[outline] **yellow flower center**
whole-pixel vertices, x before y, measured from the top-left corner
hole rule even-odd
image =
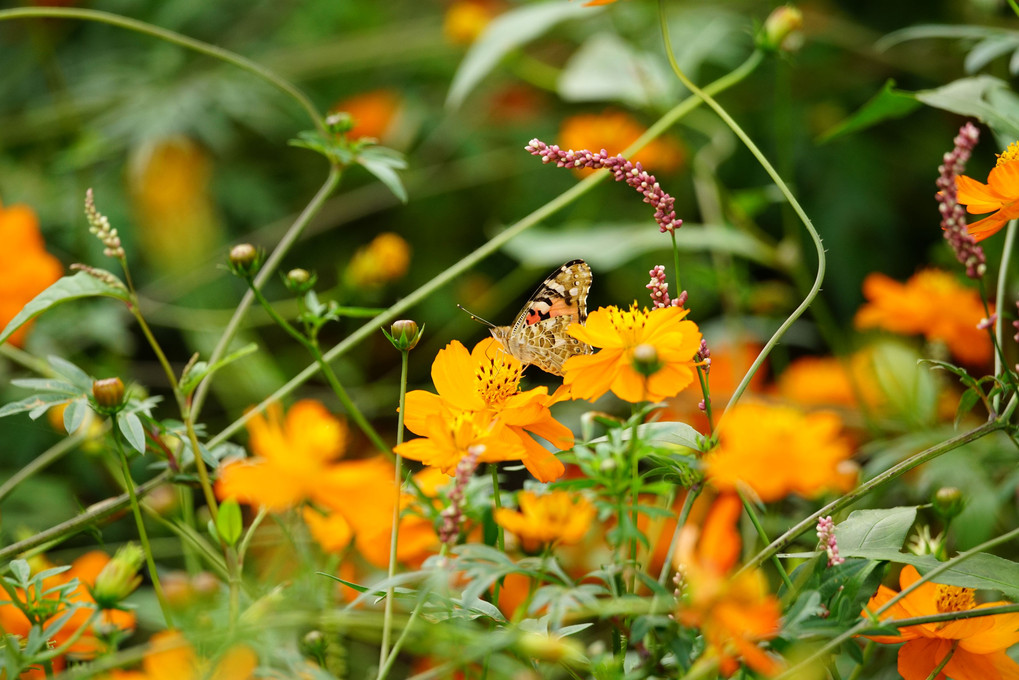
[[[1014,142],[1009,145],[1005,151],[997,155],[996,167],[1019,159],[1019,142]]]
[[[619,334],[627,347],[632,347],[640,343],[643,336],[643,331],[648,318],[649,312],[638,308],[634,302],[628,310],[624,310],[614,307],[607,307],[610,322]]]
[[[490,360],[481,362],[475,373],[475,386],[478,393],[488,406],[493,407],[501,406],[509,397],[517,393],[522,374],[522,364],[516,361],[510,361],[503,355]]]
[[[939,613],[947,613],[972,610],[975,606],[974,591],[969,588],[938,584],[936,590],[936,606]]]

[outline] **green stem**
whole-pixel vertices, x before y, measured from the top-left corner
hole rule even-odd
[[[112,428],[115,447],[120,459],[124,481],[139,534],[139,539],[142,546],[153,587],[167,626],[173,629],[173,620],[159,578],[137,496],[126,453],[121,442],[116,414],[114,415]]]
[[[709,435],[713,434],[715,429],[709,383],[708,371],[703,366],[697,366],[697,374],[702,393],[705,414],[708,421]]]
[[[765,545],[769,545],[770,541],[750,501],[745,496],[741,489],[738,493],[745,509],[759,537]],[[794,586],[787,573],[777,556],[773,554],[770,559],[780,576],[783,582],[790,593],[794,592]]]
[[[630,593],[636,594],[638,578],[638,542],[637,538],[639,515],[638,511],[640,478],[639,473],[638,440],[638,425],[640,419],[634,416],[630,446],[630,461],[631,473],[630,478],[631,512],[631,519],[633,535],[630,542],[631,574]],[[643,381],[646,389],[647,377]]]
[[[314,216],[318,213],[329,196],[339,184],[342,173],[338,167],[331,166],[328,176],[319,190],[279,241],[273,251],[266,259],[250,286],[260,290]],[[254,298],[251,288],[241,300],[208,359],[209,365],[214,365],[226,352]],[[191,408],[196,420],[201,410],[211,383],[208,377],[198,385],[193,398]],[[282,396],[278,392],[260,405],[262,409],[273,400],[277,400]],[[218,441],[225,441],[225,437]]]
[[[394,485],[396,494],[393,511],[388,572],[387,576],[391,583],[396,570],[402,487],[402,456],[395,452],[395,466]],[[397,446],[402,444],[404,436],[404,424],[409,358],[409,350],[401,350],[401,371],[399,389],[399,402],[397,436]],[[386,662],[391,631],[394,594],[394,589],[391,584],[387,590],[384,614],[382,638],[380,652],[380,673]]]
[[[325,361],[330,362],[343,355],[375,333],[378,328],[386,325],[439,289],[461,277],[467,271],[502,248],[509,241],[582,197],[610,176],[606,170],[599,170],[506,229],[423,285],[356,330],[340,343],[324,354]],[[264,411],[267,406],[291,393],[320,369],[316,364],[307,367],[287,383],[232,423],[210,440],[209,445],[213,446],[224,441],[243,428],[248,419]],[[624,151],[624,155],[631,155],[645,146],[702,103],[697,97],[688,97],[670,110]],[[716,94],[733,86],[748,76],[761,63],[762,55],[755,51],[743,64],[703,89],[705,93]]]
[[[928,676],[926,680],[934,680],[940,676],[942,671],[949,661],[950,661],[959,645],[959,640],[957,639],[952,641],[949,651],[944,658],[932,671]]]
[[[380,669],[376,680],[385,680],[389,673],[398,656],[399,652],[407,638],[414,623],[424,603],[427,598],[421,597],[414,609],[411,613],[400,635],[395,642],[388,658],[385,663]]]
[[[36,662],[50,662],[55,658],[66,653],[96,621],[102,612],[100,609],[95,609],[90,614],[87,620],[82,624],[59,646],[41,654],[35,657]]]
[[[744,565],[739,573],[758,567],[768,558],[787,547],[801,534],[815,526],[818,519],[823,516],[831,515],[845,507],[854,503],[874,489],[897,478],[916,467],[970,442],[974,441],[996,431],[1005,429],[1007,421],[1017,402],[1014,397],[1004,416],[998,420],[988,422],[976,428],[933,446],[916,454],[869,480],[850,492],[817,511],[800,522],[773,541]]]
[[[493,490],[493,516],[502,508],[501,499],[498,470],[498,464],[493,462],[488,464]],[[505,537],[503,527],[496,522],[496,546],[500,552],[505,552]],[[495,583],[493,587],[493,602],[498,607],[500,589],[504,579],[500,578]]]
[[[678,516],[676,525],[665,560],[662,566],[658,579],[659,584],[665,585],[678,544],[679,537],[682,530],[686,523],[693,504],[703,488],[700,484],[688,489],[683,505]]]
[[[809,233],[814,244],[818,260],[818,269],[813,284],[804,299],[780,326],[764,346],[731,396],[719,422],[719,427],[731,408],[736,404],[767,356],[792,324],[805,312],[819,292],[825,274],[826,260],[820,237],[799,202],[774,168],[757,146],[724,108],[720,106],[708,92],[697,87],[680,69],[672,48],[665,12],[665,0],[659,0],[660,24],[667,57],[674,72],[683,85],[700,98],[717,114],[743,143],[767,173],[793,209]]]
[[[320,133],[327,133],[320,114],[309,98],[295,86],[258,63],[219,47],[143,22],[107,12],[93,10],[72,8],[37,7],[0,10],[0,21],[13,19],[36,18],[53,18],[76,19],[108,24],[160,39],[223,61],[255,75],[265,80],[294,99],[306,112],[313,123]]]
[[[58,460],[65,454],[73,449],[91,436],[86,432],[88,425],[61,440],[39,455],[17,471],[0,486],[0,502],[23,481]]]

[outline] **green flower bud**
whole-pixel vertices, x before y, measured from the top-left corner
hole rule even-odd
[[[787,5],[774,9],[765,22],[762,33],[758,36],[759,46],[765,50],[790,52],[796,50],[801,46],[803,39],[800,30],[803,25],[803,16],[801,11],[793,6]]]
[[[99,411],[109,414],[114,413],[122,409],[124,405],[125,388],[123,383],[119,377],[114,377],[94,381],[92,390],[94,403]]]
[[[962,493],[958,488],[952,487],[942,487],[937,490],[934,495],[932,501],[934,510],[947,522],[960,514],[965,506],[965,499]]]
[[[262,258],[261,254],[257,248],[251,244],[247,243],[243,243],[234,246],[230,251],[229,256],[229,267],[234,274],[243,277],[251,277],[257,272],[261,265]]]
[[[121,602],[140,585],[142,579],[138,572],[145,559],[144,552],[137,544],[129,543],[118,550],[114,556],[97,575],[92,592],[93,599],[101,609],[111,609],[118,608]]]
[[[645,377],[649,377],[660,370],[665,365],[659,358],[656,348],[649,344],[642,343],[634,347],[631,359],[634,370]]]
[[[284,278],[284,282],[287,289],[293,293],[300,295],[305,293],[313,288],[317,281],[317,276],[301,268],[296,268],[289,271]]]
[[[411,350],[417,345],[423,332],[424,328],[419,328],[417,324],[412,320],[398,320],[393,323],[390,332],[383,331],[384,335],[388,338],[395,348],[402,352]]]

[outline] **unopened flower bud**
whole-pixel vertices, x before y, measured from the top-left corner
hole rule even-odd
[[[324,658],[328,641],[325,635],[320,630],[312,630],[305,634],[301,641],[301,649],[306,655],[318,660]]]
[[[942,487],[936,491],[932,500],[934,509],[945,521],[949,521],[961,513],[965,505],[965,500],[962,493],[958,488],[952,487]]]
[[[637,372],[646,377],[649,377],[661,369],[664,364],[659,358],[658,353],[655,347],[649,344],[642,343],[634,347],[632,355],[632,366]]]
[[[107,413],[113,413],[120,410],[124,404],[125,386],[119,377],[115,377],[93,381],[93,394],[94,402],[100,411]]]
[[[518,641],[517,647],[524,656],[528,658],[572,665],[580,662],[584,658],[580,644],[570,638],[562,638],[551,635],[529,632],[525,632]]]
[[[383,328],[383,332],[398,351],[408,351],[414,348],[418,343],[423,332],[423,327],[420,329],[414,320],[396,320],[392,325],[388,334]]]
[[[257,272],[261,265],[261,257],[257,248],[249,243],[244,243],[233,246],[229,253],[229,265],[232,272],[237,275],[243,277],[251,277]]]
[[[302,268],[294,268],[288,272],[284,278],[284,282],[288,290],[299,295],[303,294],[313,288],[317,281],[316,275]]]
[[[759,45],[764,49],[772,51],[784,51],[789,52],[797,50],[802,43],[803,39],[800,30],[803,25],[803,15],[799,9],[790,5],[787,5],[774,9],[765,22],[763,30],[758,39]]]
[[[92,592],[93,599],[101,609],[113,609],[118,607],[122,601],[140,585],[142,579],[138,572],[145,559],[144,553],[138,545],[133,543],[128,543],[117,551],[114,556],[97,575]]]

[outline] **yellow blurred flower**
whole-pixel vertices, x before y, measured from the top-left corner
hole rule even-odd
[[[258,664],[258,657],[251,648],[244,645],[235,645],[226,650],[215,662],[199,656],[193,647],[180,632],[171,630],[154,634],[149,641],[150,648],[142,660],[142,669],[135,671],[114,671],[107,677],[111,680],[204,680],[208,678],[214,680],[247,680],[254,677],[254,671]]]
[[[729,676],[738,668],[740,660],[757,672],[767,676],[777,674],[781,664],[758,647],[758,641],[772,639],[778,632],[781,609],[777,598],[769,593],[765,576],[757,569],[749,570],[738,576],[729,574],[739,559],[741,544],[737,523],[742,510],[741,502],[735,494],[722,494],[713,503],[701,528],[692,522],[682,527],[674,563],[678,572],[681,592],[675,617],[684,626],[698,628],[702,631],[706,644],[705,655],[717,656],[723,676]]]
[[[719,491],[734,490],[740,482],[749,487],[765,502],[775,501],[793,493],[806,497],[814,497],[827,490],[848,491],[856,480],[856,467],[849,459],[852,453],[851,443],[841,433],[842,424],[838,416],[830,412],[804,413],[794,408],[753,403],[741,403],[733,407],[720,425],[718,445],[705,456],[708,480]]]
[[[385,141],[392,131],[400,112],[402,99],[396,91],[385,89],[379,89],[358,94],[345,99],[335,104],[331,110],[335,112],[348,112],[353,119],[354,127],[347,133],[350,139],[365,137],[373,138]]]
[[[503,508],[496,509],[494,516],[495,522],[519,538],[525,551],[534,552],[544,545],[578,543],[587,532],[596,513],[595,507],[584,497],[557,490],[539,496],[529,491],[523,491],[518,496],[519,511]]]
[[[443,32],[446,38],[450,43],[460,45],[468,45],[474,42],[486,28],[490,21],[502,11],[501,3],[490,0],[456,0],[449,5],[445,13],[443,25]]]
[[[629,114],[621,111],[608,110],[600,114],[579,114],[566,119],[562,124],[558,137],[558,144],[561,148],[577,150],[585,149],[595,152],[605,149],[609,155],[619,154],[642,135],[647,129]],[[683,165],[685,153],[675,138],[659,137],[628,159],[635,163],[640,162],[646,171],[657,173],[674,171]],[[574,171],[582,176],[592,173],[593,169],[581,168]]]
[[[420,435],[443,430],[443,418],[460,419],[480,427],[489,427],[491,436],[500,431],[507,438],[506,445],[513,453],[509,459],[520,459],[534,477],[543,482],[553,481],[562,475],[565,468],[555,455],[535,440],[531,435],[547,440],[560,450],[573,447],[573,432],[553,418],[548,407],[558,399],[558,395],[550,395],[544,386],[522,392],[519,387],[524,367],[518,359],[502,351],[495,338],[485,338],[470,352],[456,340],[438,352],[432,366],[432,378],[438,394],[417,390],[407,393],[405,424],[410,431]],[[460,455],[439,465],[443,471],[452,474]],[[492,451],[486,451],[480,460],[496,454]],[[471,418],[464,414],[482,414],[480,418]],[[467,436],[468,429],[463,430],[459,437]]]
[[[695,356],[699,350],[702,336],[696,324],[685,319],[689,310],[678,307],[657,308],[650,311],[638,309],[635,302],[627,311],[613,306],[600,308],[590,313],[585,325],[572,324],[568,330],[572,336],[600,350],[593,354],[572,356],[564,364],[564,383],[574,397],[593,401],[610,390],[618,397],[628,402],[659,401],[675,396],[694,380]],[[652,348],[659,368],[646,377],[634,367],[634,350],[640,346]]]
[[[47,252],[39,227],[38,218],[29,206],[18,204],[5,208],[0,203],[0,243],[4,244],[0,252],[0,270],[3,274],[0,278],[0,331],[8,324],[22,309],[31,300],[62,276],[63,268],[58,259]],[[20,327],[7,341],[14,345],[21,347],[31,324],[29,323]]]
[[[930,341],[943,342],[954,357],[968,364],[985,364],[992,358],[993,349],[987,331],[978,329],[977,324],[986,316],[978,291],[964,286],[950,273],[934,269],[919,271],[903,284],[879,273],[870,273],[863,283],[863,292],[868,301],[858,310],[854,322],[859,329],[878,328],[894,333],[907,335],[922,334]]]
[[[410,246],[402,237],[395,233],[387,232],[379,235],[368,244],[357,250],[348,265],[345,274],[345,280],[351,287],[375,287],[400,278],[406,274],[410,260]]]
[[[136,232],[147,261],[164,271],[182,271],[203,262],[222,240],[222,227],[216,213],[211,192],[212,161],[205,149],[192,139],[178,135],[145,144],[134,151],[130,161],[127,183],[138,228]]]

